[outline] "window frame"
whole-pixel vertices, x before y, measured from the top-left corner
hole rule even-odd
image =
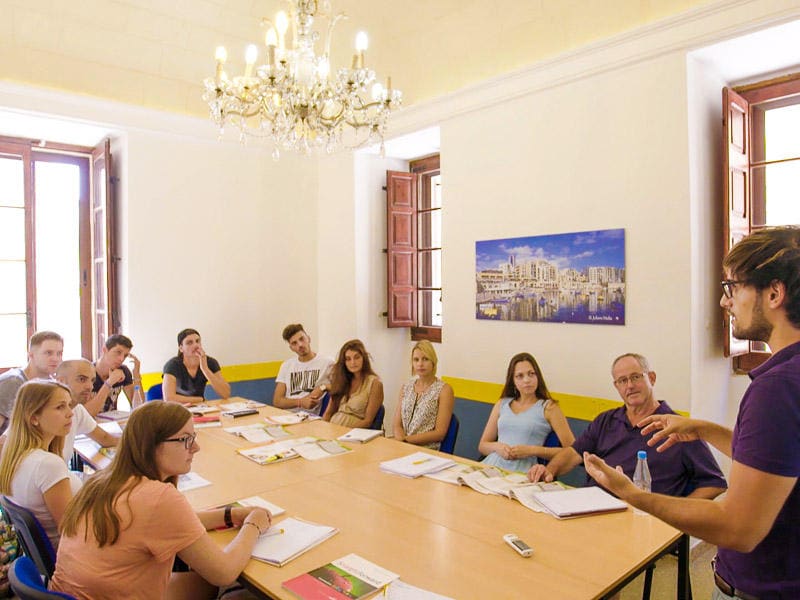
[[[784,100],[788,104],[800,104],[800,72],[743,86],[723,88],[724,207],[723,212],[723,256],[743,237],[766,226],[766,201],[764,169],[769,165],[794,161],[800,163],[800,156],[770,160],[765,160],[763,119],[765,112],[763,106]],[[723,310],[724,336],[723,352],[725,357],[731,357],[733,370],[737,373],[747,373],[767,360],[771,355],[764,343],[737,339],[733,337],[729,317]]]
[[[114,212],[113,187],[114,180],[106,168],[107,197],[102,200],[106,206],[106,238],[103,243],[112,259],[106,272],[110,315],[107,331],[96,331],[94,280],[92,253],[93,215],[92,208],[95,202],[97,165],[99,156],[110,166],[110,140],[105,140],[95,148],[24,138],[0,136],[0,154],[19,157],[23,161],[24,183],[25,238],[27,339],[37,330],[36,312],[35,213],[35,166],[37,162],[69,163],[78,166],[80,173],[79,209],[79,242],[80,282],[76,282],[81,290],[80,311],[81,333],[81,354],[90,360],[99,353],[100,346],[107,336],[119,329],[116,267],[119,260],[113,251],[116,234],[116,216]],[[0,365],[1,372],[18,365]]]
[[[420,255],[426,252],[437,251],[442,252],[442,246],[433,246],[420,239],[426,235],[419,231],[420,215],[441,211],[443,207],[431,207],[431,180],[441,174],[439,153],[410,161],[409,172],[387,171],[387,293],[387,324],[388,328],[409,327],[412,341],[425,340],[442,342],[442,326],[423,324],[432,321],[433,303],[421,303],[421,292],[442,293],[442,287],[420,286]],[[429,282],[433,280],[432,271],[426,275]]]

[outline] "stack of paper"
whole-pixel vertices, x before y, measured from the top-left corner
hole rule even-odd
[[[455,464],[453,460],[421,452],[417,452],[410,455],[400,458],[380,463],[380,469],[385,472],[413,478],[443,470]]]
[[[384,595],[386,600],[453,600],[452,598],[435,593],[409,584],[397,579],[390,584],[386,590]]]
[[[188,410],[194,415],[204,415],[215,412],[219,412],[219,407],[209,405],[200,404],[196,405],[188,406]]]
[[[282,566],[303,553],[321,543],[339,531],[335,528],[307,522],[293,517],[287,517],[279,523],[282,533],[275,535],[266,535],[259,538],[252,551],[253,558],[278,566]]]
[[[542,506],[546,512],[560,519],[586,515],[626,510],[628,505],[597,486],[586,487],[554,491],[521,491],[525,495]],[[520,490],[514,490],[515,496],[522,501],[519,497]]]
[[[428,473],[424,475],[425,477],[456,485],[463,485],[460,480],[463,475],[467,474],[479,469],[479,467],[460,463],[457,463],[452,466],[435,473]]]
[[[337,438],[339,441],[357,443],[365,443],[383,435],[383,431],[379,430],[360,428],[353,428],[348,432]]]

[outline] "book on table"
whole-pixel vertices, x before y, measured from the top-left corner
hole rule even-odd
[[[190,472],[179,475],[177,484],[177,488],[181,493],[191,490],[212,485],[212,482],[193,472]]]
[[[359,600],[369,597],[383,589],[393,581],[397,580],[399,576],[355,554],[350,554],[344,557],[283,582],[282,586],[303,600]]]
[[[111,410],[109,411],[101,412],[96,415],[98,419],[113,420],[123,420],[129,418],[131,412],[120,410]]]
[[[364,428],[354,428],[336,439],[340,440],[338,441],[356,443],[365,443],[383,435],[383,431],[381,430],[368,429]]]
[[[273,442],[264,445],[251,448],[237,450],[238,453],[255,462],[262,465],[271,464],[300,457],[294,446],[311,442],[317,442],[316,438],[309,437],[297,438]]]
[[[405,477],[414,478],[427,474],[443,470],[454,465],[455,461],[445,458],[422,452],[418,452],[396,459],[385,461],[380,463],[380,470],[389,473],[400,475]]]
[[[313,523],[292,517],[288,517],[270,527],[270,531],[258,539],[251,553],[252,558],[277,566],[282,566],[298,556],[320,544],[338,532],[337,528]],[[277,533],[273,534],[274,529]]]
[[[613,496],[601,488],[596,486],[555,490],[556,489],[540,490],[535,489],[531,486],[528,490],[524,487],[512,490],[515,498],[525,505],[523,499],[537,503],[548,513],[560,519],[622,511],[628,508],[627,503]]]

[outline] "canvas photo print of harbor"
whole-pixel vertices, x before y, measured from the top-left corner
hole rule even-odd
[[[604,230],[482,241],[476,242],[476,318],[488,320],[527,321],[617,325],[625,325],[625,229]]]

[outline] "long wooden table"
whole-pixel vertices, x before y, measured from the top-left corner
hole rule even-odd
[[[315,461],[300,458],[263,467],[236,453],[237,448],[256,446],[219,428],[198,429],[201,450],[195,456],[192,470],[214,484],[185,492],[191,504],[198,509],[216,506],[256,494],[286,509],[286,514],[340,529],[338,534],[279,569],[253,559],[242,574],[247,586],[271,598],[295,598],[280,586],[283,581],[352,552],[395,572],[407,583],[458,599],[485,598],[540,598],[587,599],[608,597],[675,546],[682,552],[676,597],[688,598],[688,542],[679,531],[654,518],[629,511],[560,521],[546,514],[536,513],[511,500],[425,478],[409,479],[380,472],[378,463],[417,451],[417,447],[381,437],[363,445],[352,443],[353,452]],[[335,439],[348,429],[317,420],[286,427],[293,435]],[[535,549],[533,557],[526,559],[517,555],[501,540],[505,533],[515,533]],[[285,412],[265,405],[257,416],[236,419],[236,426],[259,422],[267,415]],[[236,532],[225,531],[212,533],[224,545]]]

